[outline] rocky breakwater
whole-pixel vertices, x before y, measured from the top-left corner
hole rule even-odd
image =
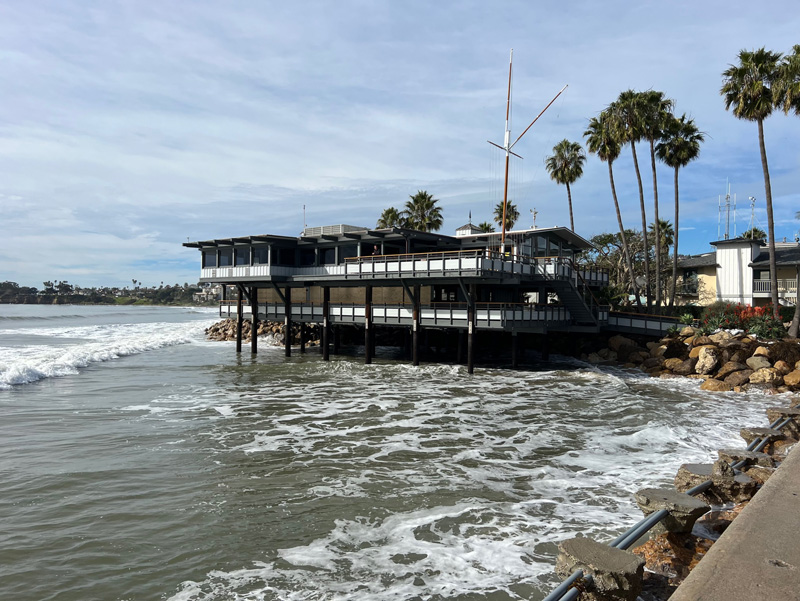
[[[581,357],[591,363],[603,363],[614,362],[629,368],[637,368],[654,377],[687,377],[702,380],[701,389],[712,391],[744,391],[758,389],[774,392],[800,391],[800,343],[796,341],[760,341],[744,334],[720,331],[710,335],[704,335],[694,328],[687,326],[677,333],[655,342],[640,343],[621,335],[610,337],[607,347]]]
[[[236,341],[236,320],[228,318],[216,323],[205,330],[207,339],[215,341]],[[284,344],[286,334],[285,329],[285,324],[271,321],[258,321],[256,328],[256,335],[266,339],[273,344],[278,345]],[[321,327],[317,324],[306,324],[306,344],[310,346],[316,346],[320,344],[321,334]],[[290,345],[301,345],[301,324],[293,323],[290,329]],[[250,341],[252,333],[252,323],[247,319],[242,325],[242,340]]]

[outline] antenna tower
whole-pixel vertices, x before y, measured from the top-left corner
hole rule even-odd
[[[728,240],[730,236],[731,209],[733,209],[733,215],[734,237],[736,236],[736,195],[733,196],[733,200],[731,203],[730,183],[726,181],[726,191],[724,205],[722,201],[722,196],[718,197],[718,239]],[[724,237],[722,237],[721,230],[723,217],[723,213],[725,217],[725,222]]]

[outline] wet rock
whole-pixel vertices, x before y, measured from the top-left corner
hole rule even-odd
[[[765,368],[771,367],[771,364],[767,358],[763,356],[756,356],[754,355],[745,361],[748,366],[755,371]]]
[[[698,519],[696,523],[694,533],[708,539],[715,540],[720,536],[747,505],[749,501],[745,501],[730,508],[725,510],[713,510]]]
[[[783,383],[783,376],[773,367],[768,367],[766,368],[762,368],[757,370],[748,377],[751,384],[764,384],[773,387]]]
[[[747,466],[742,469],[742,472],[753,480],[758,486],[762,486],[775,471],[775,468],[758,465],[751,466]]]
[[[726,382],[710,378],[703,382],[700,388],[707,391],[722,392],[727,392],[732,390],[732,385]]]
[[[787,386],[794,387],[800,386],[800,369],[796,369],[784,375],[784,381]]]
[[[556,563],[556,573],[564,579],[577,569],[581,569],[594,578],[592,588],[581,594],[581,599],[592,601],[635,601],[641,589],[644,561],[633,553],[610,547],[585,537],[566,540],[559,544],[559,552]]]
[[[782,420],[788,417],[793,418],[780,430],[789,437],[796,439],[800,439],[800,426],[797,425],[800,423],[800,408],[776,407],[771,407],[766,410],[769,423],[773,423],[780,418]]]
[[[632,340],[620,335],[616,335],[611,337],[608,341],[608,347],[618,353],[623,346],[633,347],[637,347],[636,343]]]
[[[657,511],[664,510],[669,512],[667,517],[653,527],[651,532],[658,534],[665,532],[690,533],[694,523],[698,518],[709,510],[708,506],[700,500],[672,489],[664,489],[647,488],[637,491],[634,495],[634,499],[645,517]]]
[[[699,374],[709,374],[717,367],[719,360],[720,352],[716,347],[710,346],[700,347],[700,350],[697,363],[695,367],[695,372]]]
[[[788,374],[793,370],[791,366],[784,360],[780,360],[775,363],[773,367],[784,376]]]
[[[687,356],[687,346],[679,340],[669,340],[665,342],[666,348],[662,356],[666,359],[677,358],[685,359]]]
[[[685,492],[708,480],[712,480],[711,488],[694,496],[713,506],[742,502],[751,498],[756,491],[756,483],[744,474],[733,474],[729,465],[723,462],[717,461],[713,466],[709,464],[684,464],[679,468],[674,481],[676,489],[680,492]]]
[[[740,461],[744,461],[749,465],[757,465],[767,467],[774,467],[774,459],[769,455],[762,452],[749,451],[744,449],[720,449],[718,452],[719,459],[726,462],[731,465]]]
[[[684,361],[678,358],[672,358],[664,360],[664,368],[673,371],[678,368],[679,368],[683,365]]]
[[[733,387],[739,387],[748,382],[751,374],[755,371],[751,369],[745,369],[740,371],[737,371],[725,377],[724,380],[725,382]]]
[[[633,549],[634,553],[643,559],[647,570],[666,579],[670,585],[679,585],[713,545],[713,541],[689,534],[664,533],[652,537],[647,543]]]
[[[644,369],[658,368],[660,369],[665,362],[662,357],[651,357],[643,361],[642,365]]]
[[[743,363],[728,361],[720,368],[715,377],[718,379],[723,380],[729,375],[736,372],[748,369],[747,365]]]
[[[672,369],[673,373],[678,375],[682,375],[687,376],[694,373],[695,363],[696,365],[696,359],[686,359],[681,365]]]

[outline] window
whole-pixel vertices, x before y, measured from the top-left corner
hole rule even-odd
[[[314,266],[316,263],[316,254],[313,248],[309,249],[308,248],[300,250],[300,266]]]
[[[339,251],[340,255],[340,262],[344,262],[346,258],[354,257],[358,256],[358,246],[354,244],[350,245],[341,246]]]
[[[265,246],[260,247],[253,247],[252,251],[253,253],[253,265],[267,265],[269,260],[269,248]]]
[[[295,250],[291,248],[282,248],[277,250],[278,254],[278,260],[277,264],[281,266],[295,266]]]
[[[224,248],[219,250],[219,267],[227,267],[232,265],[233,261],[233,248]]]
[[[216,257],[216,249],[206,249],[202,251],[202,268],[212,268],[217,266]]]
[[[327,265],[336,264],[335,253],[335,248],[327,248],[325,249],[321,249],[321,263]]]
[[[235,249],[235,266],[245,266],[250,264],[250,251],[249,247],[240,247]]]

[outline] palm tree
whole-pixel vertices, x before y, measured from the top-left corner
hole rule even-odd
[[[565,184],[567,189],[571,230],[575,231],[572,204],[570,185],[582,176],[583,168],[586,158],[584,151],[579,143],[564,139],[553,147],[553,155],[546,159],[546,167],[552,180],[560,184]]]
[[[487,233],[491,233],[495,232],[495,229],[492,223],[488,222],[482,222],[476,227],[480,230],[479,231]]]
[[[754,240],[758,239],[759,240],[763,240],[767,237],[764,231],[757,227],[753,227],[748,230],[742,234],[742,238]]]
[[[505,219],[505,230],[507,231],[511,230],[516,222],[519,218],[519,213],[517,208],[510,199],[506,202]],[[503,221],[503,202],[501,201],[496,205],[494,213],[494,220],[498,225],[502,227]]]
[[[393,207],[389,207],[383,211],[376,225],[377,228],[381,229],[397,227],[405,227],[405,221],[400,211]]]
[[[663,137],[664,128],[667,121],[672,115],[673,101],[665,97],[663,92],[652,90],[641,93],[643,113],[643,137],[649,141],[652,174],[653,180],[655,240],[661,240],[659,229],[662,221],[659,217],[658,188],[656,167],[655,142]],[[657,281],[655,304],[660,309],[662,303],[661,284],[661,244],[655,244],[655,269],[659,277]]]
[[[584,134],[587,139],[587,149],[608,164],[610,182],[613,200],[615,207],[623,250],[631,288],[635,294],[638,306],[642,307],[633,269],[629,245],[623,224],[615,187],[613,173],[613,163],[619,156],[621,147],[614,116],[607,110],[603,112],[597,117],[591,119],[588,127]]]
[[[693,119],[688,119],[685,113],[679,118],[673,117],[666,122],[663,141],[656,146],[657,157],[668,166],[674,168],[674,200],[675,208],[672,277],[669,306],[674,306],[677,279],[678,259],[679,225],[679,192],[678,177],[679,169],[687,165],[699,156],[700,143],[704,141],[704,134],[699,131]]]
[[[410,200],[406,202],[404,211],[401,213],[406,222],[406,227],[425,232],[437,231],[441,228],[443,221],[441,209],[437,204],[439,201],[426,191],[419,190],[416,194],[409,196]]]
[[[792,110],[795,114],[800,116],[800,45],[794,45],[792,53],[785,56],[779,68],[779,76],[777,90],[776,105],[788,115]]]
[[[776,98],[773,89],[778,79],[781,54],[768,51],[764,47],[753,51],[741,50],[739,54],[739,65],[731,65],[723,74],[723,84],[720,91],[725,101],[726,110],[733,108],[733,113],[736,118],[758,122],[758,135],[764,179],[768,226],[771,297],[775,318],[779,314],[773,209],[770,180],[764,139],[763,122],[772,112]]]
[[[621,93],[616,102],[612,103],[608,110],[615,114],[619,123],[621,132],[621,142],[630,144],[632,152],[634,166],[638,184],[641,214],[642,218],[642,234],[645,248],[649,248],[647,237],[647,222],[642,181],[638,161],[635,144],[644,137],[644,104],[642,95],[632,90],[628,90]],[[650,271],[649,252],[644,254],[645,270],[645,293],[648,310],[651,304],[650,281]]]

